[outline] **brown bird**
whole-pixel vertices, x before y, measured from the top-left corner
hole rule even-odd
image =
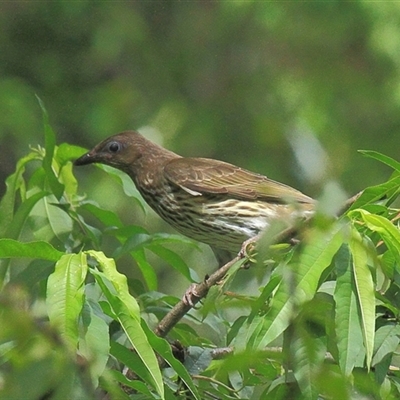
[[[285,220],[289,225],[296,218],[306,216],[314,211],[315,201],[301,192],[286,185],[271,180],[265,176],[251,172],[231,164],[213,159],[182,157],[151,142],[135,131],[126,131],[107,138],[74,162],[76,166],[94,163],[106,164],[119,169],[128,174],[145,200],[155,212],[182,234],[209,245],[214,249],[237,253],[245,241],[254,237],[267,228],[272,220]]]

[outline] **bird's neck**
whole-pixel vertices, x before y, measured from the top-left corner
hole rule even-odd
[[[150,191],[154,188],[160,187],[164,178],[164,166],[171,160],[182,157],[174,153],[153,144],[148,150],[142,153],[143,154],[131,167],[128,173],[138,188],[142,187],[146,191]]]

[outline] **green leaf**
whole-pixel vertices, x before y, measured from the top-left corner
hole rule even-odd
[[[296,326],[297,328],[290,340],[291,342],[290,346],[293,360],[293,371],[302,393],[305,399],[314,399],[318,398],[318,389],[316,386],[318,375],[321,370],[326,352],[326,347],[321,338],[311,336],[303,326]]]
[[[5,182],[6,186],[6,191],[0,202],[0,237],[4,236],[6,231],[10,224],[13,218],[14,214],[15,200],[17,191],[23,187],[24,187],[24,182],[23,175],[25,171],[25,167],[27,163],[35,159],[38,159],[39,157],[37,152],[31,152],[26,156],[22,158],[18,161],[16,169],[14,173],[8,177]]]
[[[189,267],[187,265],[179,255],[173,251],[161,245],[162,244],[152,242],[146,246],[146,247],[162,259],[168,263],[175,269],[179,272],[187,279],[191,282],[195,281],[192,279]]]
[[[107,234],[115,236],[121,241],[125,241],[130,238],[141,234],[146,235],[146,240],[147,240],[149,236],[148,231],[144,228],[140,226],[134,225],[130,225],[128,226],[122,226],[116,229],[112,228],[106,231]],[[137,243],[135,243],[134,246],[137,246]],[[129,252],[129,249],[125,250]]]
[[[140,324],[140,310],[136,301],[129,293],[126,277],[117,271],[114,260],[106,257],[103,253],[91,250],[86,253],[96,259],[103,273],[91,269],[91,271],[107,299],[112,309],[133,347],[150,373],[151,379],[147,383],[153,386],[161,397],[164,398],[164,390],[162,378],[158,363],[156,357]],[[111,290],[106,281],[111,283],[114,290]]]
[[[58,330],[71,350],[76,351],[78,340],[78,320],[83,306],[84,292],[84,284],[87,273],[87,265],[86,256],[83,252],[78,254],[64,254],[56,264],[54,273],[50,275],[47,284],[47,296],[46,303],[50,322],[52,326]]]
[[[349,215],[350,218],[355,218],[358,214],[362,220],[371,231],[379,233],[382,238],[387,246],[391,251],[396,258],[398,263],[400,260],[400,232],[398,228],[391,222],[386,218],[382,216],[369,213],[368,211],[361,209],[354,209]]]
[[[387,156],[375,151],[369,150],[358,150],[361,154],[379,161],[387,165],[397,171],[400,172],[400,162],[397,161]]]
[[[374,366],[381,362],[387,355],[394,355],[395,351],[396,353],[400,342],[400,326],[398,325],[391,324],[384,326],[380,327],[376,332],[375,336],[374,353],[372,361],[372,366]]]
[[[142,274],[148,289],[152,291],[156,291],[158,287],[158,282],[157,275],[154,269],[151,265],[147,260],[144,249],[140,248],[131,252],[131,253],[137,264]]]
[[[111,342],[110,354],[113,356],[125,366],[129,368],[132,372],[144,381],[147,382],[151,381],[152,377],[148,369],[145,365],[140,358],[137,353],[118,343],[114,341]]]
[[[386,182],[378,185],[369,187],[364,190],[361,195],[352,205],[347,212],[348,213],[354,210],[369,204],[377,202],[381,200],[386,196],[390,196],[394,193],[398,193],[400,186],[400,175],[394,177]]]
[[[366,248],[362,241],[361,237],[357,230],[353,228],[351,238],[349,244],[353,259],[353,273],[356,292],[355,292],[360,313],[361,321],[361,327],[364,339],[364,343],[366,354],[366,360],[367,368],[370,369],[373,352],[375,329],[375,293],[372,275],[367,264],[368,256]]]
[[[57,206],[57,200],[55,196],[51,194],[40,199],[36,203],[32,209],[29,217],[33,227],[34,235],[36,239],[50,242],[54,238],[58,238],[62,244],[65,238],[73,229],[73,222],[68,213],[61,208]]]
[[[112,369],[106,369],[103,375],[99,378],[100,387],[106,392],[109,399],[112,400],[132,400],[128,395],[123,389],[122,385],[119,385],[118,382],[125,383],[129,380],[120,372],[116,370]]]
[[[101,314],[102,312],[100,306],[92,301],[86,301],[84,305],[82,314],[83,332],[79,341],[79,351],[90,362],[89,367],[92,379],[96,387],[99,378],[103,372],[109,358],[110,342],[108,325]]]
[[[361,328],[361,324],[355,292],[354,276],[353,271],[353,261],[352,256],[347,245],[343,245],[336,258],[337,280],[334,295],[334,299],[336,304],[335,311],[335,327],[339,359],[339,364],[342,371],[346,376],[350,375],[362,350],[363,336]]]
[[[77,194],[78,187],[78,183],[73,172],[73,167],[71,163],[69,163],[59,168],[59,178],[60,182],[64,185],[64,189],[66,198],[71,199]]]
[[[129,176],[125,173],[115,168],[102,164],[96,164],[97,167],[105,171],[118,181],[121,185],[126,195],[130,197],[141,209],[145,214],[146,208],[145,202],[136,188],[133,182]]]
[[[56,159],[60,167],[63,167],[67,162],[72,161],[76,159],[81,156],[85,151],[86,153],[86,149],[75,145],[73,145],[66,143],[61,143],[56,149],[55,159]]]
[[[299,258],[298,262],[292,265],[293,282],[289,279],[284,279],[278,288],[275,296],[273,299],[271,308],[264,318],[262,329],[258,333],[255,339],[254,344],[258,349],[262,349],[278,337],[288,326],[296,310],[305,302],[311,300],[316,293],[321,276],[324,271],[330,264],[334,255],[335,255],[343,241],[342,234],[340,226],[336,226],[327,232],[322,232],[315,230],[310,233],[306,244]]]
[[[56,249],[50,244],[46,242],[42,241],[29,242],[25,243],[21,242],[11,239],[0,239],[0,258],[16,258],[23,257],[41,259],[55,261],[59,260],[64,254],[64,253]]]
[[[57,199],[59,199],[63,196],[64,186],[58,180],[57,176],[56,176],[52,166],[55,147],[56,141],[55,135],[49,123],[49,119],[48,114],[42,101],[38,96],[36,96],[43,114],[43,119],[45,138],[45,156],[43,160],[43,168],[45,169],[48,182],[53,194],[54,194]]]
[[[200,400],[201,398],[187,370],[182,364],[173,354],[171,350],[170,344],[164,339],[157,336],[149,329],[147,325],[143,324],[143,328],[151,345],[154,349],[175,371],[179,376],[186,386],[190,391],[194,397],[196,399]]]
[[[80,209],[86,210],[94,216],[105,225],[108,227],[106,228],[115,227],[122,228],[123,224],[117,214],[111,211],[104,209],[100,207],[96,204],[92,202],[84,202],[80,207]]]
[[[4,236],[8,238],[18,239],[22,230],[24,224],[36,203],[48,194],[47,192],[41,191],[34,194],[24,201],[18,209],[13,218]]]

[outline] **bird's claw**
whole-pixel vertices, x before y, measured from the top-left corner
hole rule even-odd
[[[238,255],[241,258],[245,258],[251,263],[255,263],[256,261],[255,257],[256,253],[256,243],[259,238],[258,234],[257,236],[254,237],[249,239],[244,242],[243,243],[240,251]]]
[[[195,284],[191,284],[187,290],[185,292],[182,298],[183,303],[191,307],[194,307],[196,303],[197,303],[201,296],[200,297],[198,293],[196,290],[197,285]]]

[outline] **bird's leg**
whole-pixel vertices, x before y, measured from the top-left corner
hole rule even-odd
[[[255,254],[255,248],[256,244],[261,237],[263,233],[260,233],[250,238],[243,242],[242,246],[238,254],[239,259],[240,258],[246,258],[251,262],[255,262],[254,256]]]
[[[191,284],[182,297],[182,301],[187,305],[192,307],[198,302],[199,296],[196,290],[197,284]],[[217,260],[218,264],[218,268],[220,268],[228,263],[233,258],[232,253],[227,250],[223,250],[215,247],[211,247],[212,250]],[[205,275],[204,281],[208,280],[208,275]]]
[[[189,287],[185,292],[182,298],[183,303],[191,307],[194,307],[201,297],[198,293],[196,289],[198,285],[194,283],[189,286]],[[208,277],[207,275],[204,280],[205,282]]]

